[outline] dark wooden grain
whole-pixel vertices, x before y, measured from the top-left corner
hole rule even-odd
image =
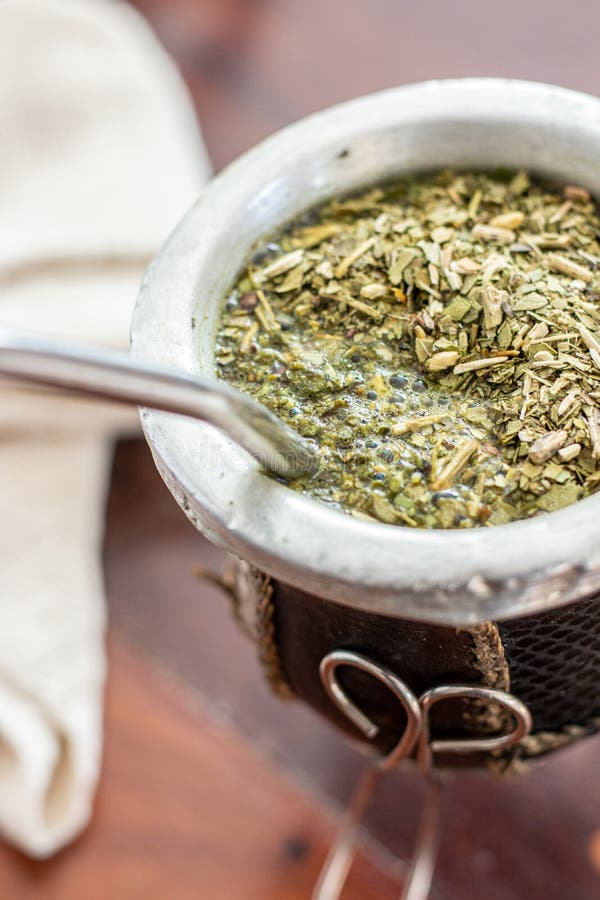
[[[165,44],[179,62],[192,91],[213,160],[218,168],[272,131],[308,113],[355,96],[399,84],[441,77],[508,76],[549,82],[598,93],[597,39],[600,32],[600,11],[596,3],[583,0],[563,3],[558,0],[502,0],[494,4],[472,0],[425,0],[411,3],[395,0],[175,0],[134,0],[134,5],[147,15]]]
[[[33,862],[0,847],[0,897],[22,900],[221,900],[226,898],[303,900],[308,897],[333,833],[332,820],[314,798],[282,775],[231,730],[215,723],[195,698],[120,641],[113,638],[110,645],[111,676],[107,699],[107,737],[103,779],[92,826],[75,845],[49,862]],[[387,873],[372,866],[362,854],[355,867],[347,900],[376,896],[388,900],[397,896],[398,886]]]
[[[265,686],[251,645],[239,632],[218,588],[194,578],[193,569],[198,564],[217,570],[222,564],[222,554],[195,532],[159,482],[143,445],[134,442],[120,447],[115,461],[106,552],[112,623],[179,677],[252,743],[261,747],[274,761],[337,803],[345,803],[364,761],[331,727],[300,703],[277,701]],[[444,798],[444,834],[436,882],[447,900],[521,900],[593,900],[600,891],[600,881],[592,852],[600,824],[600,738],[594,738],[535,766],[529,776],[502,779],[476,774],[460,774],[449,783]],[[404,859],[409,858],[422,797],[419,779],[411,773],[398,773],[382,784],[368,820],[373,834]],[[136,578],[132,577],[132,560],[138,560]]]

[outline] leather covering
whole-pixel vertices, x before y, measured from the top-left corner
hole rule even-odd
[[[261,659],[269,659],[268,678],[280,695],[292,694],[302,699],[354,738],[365,740],[331,703],[321,684],[318,666],[325,655],[336,649],[354,650],[393,670],[418,696],[429,687],[453,683],[481,685],[508,690],[528,706],[533,718],[532,734],[501,761],[501,769],[515,761],[547,752],[600,729],[600,594],[558,610],[496,624],[489,623],[465,630],[367,613],[327,601],[261,575],[246,564],[236,562],[237,603],[243,595],[246,611],[251,594],[258,619],[265,619],[265,604],[269,605],[269,631],[258,634]],[[384,753],[394,745],[404,725],[404,713],[395,698],[381,683],[357,669],[339,669],[338,680],[359,707],[380,727],[375,742]],[[434,707],[431,724],[434,738],[485,736],[506,728],[507,724],[494,706],[448,700]],[[497,768],[499,759],[470,758],[469,763],[493,762]],[[460,760],[444,758],[443,764]],[[246,580],[238,578],[241,569]]]

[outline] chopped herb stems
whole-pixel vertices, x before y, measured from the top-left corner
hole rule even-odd
[[[572,184],[560,189],[538,183],[524,172],[487,174],[443,172],[386,184],[351,197],[335,199],[295,221],[257,247],[224,304],[215,347],[220,377],[260,400],[321,448],[322,464],[317,476],[292,482],[292,487],[358,517],[411,527],[446,528],[501,524],[558,509],[594,492],[600,485],[600,219],[588,191]]]

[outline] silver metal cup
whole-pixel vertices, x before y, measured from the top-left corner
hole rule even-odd
[[[133,354],[195,373],[213,373],[213,342],[221,300],[256,240],[321,201],[403,173],[449,166],[460,169],[519,168],[584,186],[600,196],[600,102],[595,98],[549,85],[498,79],[469,79],[415,84],[364,97],[313,115],[271,137],[228,167],[209,185],[151,265],[141,287],[132,330]],[[170,414],[143,412],[144,430],[162,477],[189,518],[208,538],[276,578],[314,594],[367,611],[449,625],[467,625],[547,610],[600,589],[600,496],[591,497],[565,509],[525,521],[466,531],[430,531],[365,522],[339,513],[294,492],[260,472],[255,461],[212,426]]]

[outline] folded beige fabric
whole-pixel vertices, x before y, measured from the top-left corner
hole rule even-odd
[[[186,92],[177,72],[141,17],[120,0],[3,0],[0,9],[0,322],[126,348],[131,313],[143,267],[197,194],[210,169]],[[49,855],[75,835],[88,820],[99,769],[104,671],[104,612],[100,558],[105,497],[112,435],[137,428],[135,411],[57,397],[1,381],[0,398],[0,832],[32,855]]]

